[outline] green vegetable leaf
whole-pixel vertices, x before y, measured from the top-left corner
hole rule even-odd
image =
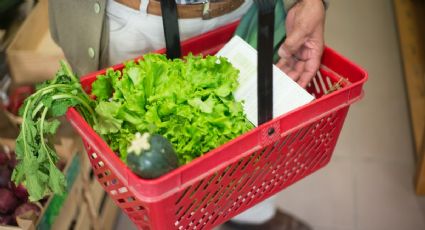
[[[16,141],[16,153],[18,162],[12,174],[12,179],[15,184],[22,184],[26,186],[31,201],[39,200],[51,193],[62,193],[66,185],[62,172],[55,166],[58,160],[58,157],[50,141],[51,137],[55,135],[60,123],[55,117],[61,116],[65,114],[69,107],[74,106],[84,117],[91,124],[96,123],[97,119],[92,107],[93,105],[88,96],[82,88],[79,82],[67,65],[62,62],[59,70],[54,79],[46,81],[38,85],[36,92],[31,95],[25,100],[20,112],[23,120],[19,135]]]
[[[205,113],[212,113],[214,105],[214,101],[213,101],[212,97],[210,97],[205,101],[203,101],[199,98],[195,98],[191,99],[188,101],[189,105],[190,105],[196,108]]]
[[[70,98],[69,99],[53,100],[51,105],[50,108],[51,116],[56,117],[61,116],[65,114],[69,107],[72,107],[78,104],[78,101],[74,99]]]
[[[50,163],[49,172],[49,186],[55,194],[63,194],[65,191],[66,185],[66,181],[65,177],[62,173],[62,172],[58,170],[58,169],[55,165],[51,164]]]
[[[98,99],[99,100],[108,100],[112,95],[113,91],[112,82],[109,75],[101,75],[99,76],[98,76],[96,81],[92,84],[92,94],[96,96]]]
[[[43,132],[47,134],[51,134],[51,135],[55,134],[57,130],[60,125],[60,122],[56,119],[55,119],[51,121],[44,121],[44,125],[43,130],[44,128]]]
[[[120,104],[116,102],[104,102],[102,101],[97,105],[95,110],[98,116],[98,123],[93,126],[93,127],[98,133],[103,134],[115,133],[119,131],[121,127],[121,125],[123,121],[114,117],[117,113],[120,107]]]
[[[178,155],[180,163],[184,164],[249,130],[253,127],[246,119],[241,102],[236,102],[232,93],[237,89],[239,71],[233,67],[227,59],[213,56],[206,57],[189,55],[183,59],[168,60],[165,55],[155,54],[145,54],[142,61],[125,63],[125,68],[121,71],[108,70],[106,74],[111,80],[114,93],[111,102],[103,102],[98,98],[96,99],[99,104],[96,109],[100,122],[94,126],[96,131],[105,135],[106,140],[113,150],[119,152],[121,159],[125,160],[126,151],[132,136],[137,132],[142,133],[146,132],[157,133],[167,138],[172,144]],[[106,112],[98,112],[101,103],[118,103]]]

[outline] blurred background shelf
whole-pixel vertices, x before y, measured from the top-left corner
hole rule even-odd
[[[394,0],[394,6],[396,18],[396,23],[398,27],[399,40],[403,62],[405,83],[409,103],[412,129],[414,138],[416,153],[417,164],[416,185],[416,192],[420,195],[425,195],[425,0]]]

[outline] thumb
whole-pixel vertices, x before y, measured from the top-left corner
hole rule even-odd
[[[298,28],[298,29],[293,30],[287,37],[282,45],[279,49],[278,53],[280,57],[284,58],[285,57],[287,58],[292,56],[296,54],[298,51],[304,44],[307,38],[307,33],[302,29]]]

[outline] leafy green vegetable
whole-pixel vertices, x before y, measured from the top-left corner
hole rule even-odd
[[[31,201],[41,200],[45,195],[52,193],[61,194],[65,191],[66,181],[64,175],[56,166],[58,158],[53,146],[48,140],[50,136],[55,134],[60,122],[53,118],[63,115],[69,107],[74,106],[84,114],[91,114],[84,118],[91,124],[96,123],[96,117],[92,108],[94,107],[93,103],[82,89],[78,79],[73,74],[68,66],[62,62],[61,67],[54,79],[37,86],[37,91],[26,99],[20,112],[23,119],[19,136],[16,141],[16,151],[18,163],[12,174],[12,179],[15,184],[24,184],[29,192],[29,197]]]
[[[113,150],[119,152],[121,159],[126,162],[128,148],[136,133],[148,132],[157,135],[161,135],[170,141],[176,151],[179,164],[184,164],[253,128],[252,124],[246,119],[241,102],[235,102],[233,93],[238,86],[238,72],[226,59],[213,56],[203,57],[190,55],[184,59],[168,60],[165,55],[149,54],[144,56],[144,61],[128,62],[122,72],[109,69],[105,75],[99,76],[92,86],[92,94],[97,97],[95,101],[90,99],[66,63],[61,63],[61,67],[53,80],[47,81],[37,86],[37,91],[26,99],[20,111],[23,120],[20,133],[16,141],[16,151],[18,163],[13,173],[12,178],[15,184],[25,184],[32,201],[38,200],[51,193],[61,194],[65,191],[66,181],[64,175],[56,166],[58,157],[49,138],[55,134],[60,122],[54,118],[64,115],[69,107],[75,107],[86,120],[105,140]]]
[[[246,119],[241,102],[235,102],[233,93],[238,86],[238,71],[226,59],[213,56],[204,57],[190,55],[183,59],[168,60],[164,55],[154,54],[146,54],[143,61],[126,63],[125,67],[122,72],[110,70],[104,75],[99,76],[93,85],[92,94],[97,97],[96,111],[99,116],[99,123],[93,127],[97,132],[103,134],[112,149],[119,152],[122,160],[126,162],[127,154],[127,148],[130,144],[133,133],[157,133],[167,138],[172,144],[177,153],[180,164],[184,164],[253,128],[252,124]]]

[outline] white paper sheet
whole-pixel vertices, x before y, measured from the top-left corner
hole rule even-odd
[[[254,124],[258,124],[257,101],[257,51],[242,39],[237,36],[235,36],[215,55],[225,57],[232,63],[234,67],[240,70],[240,74],[239,81],[240,85],[235,94],[236,101],[244,101],[244,110],[247,114],[247,118]],[[315,98],[301,87],[282,71],[274,65],[273,70],[273,119],[310,102]]]

